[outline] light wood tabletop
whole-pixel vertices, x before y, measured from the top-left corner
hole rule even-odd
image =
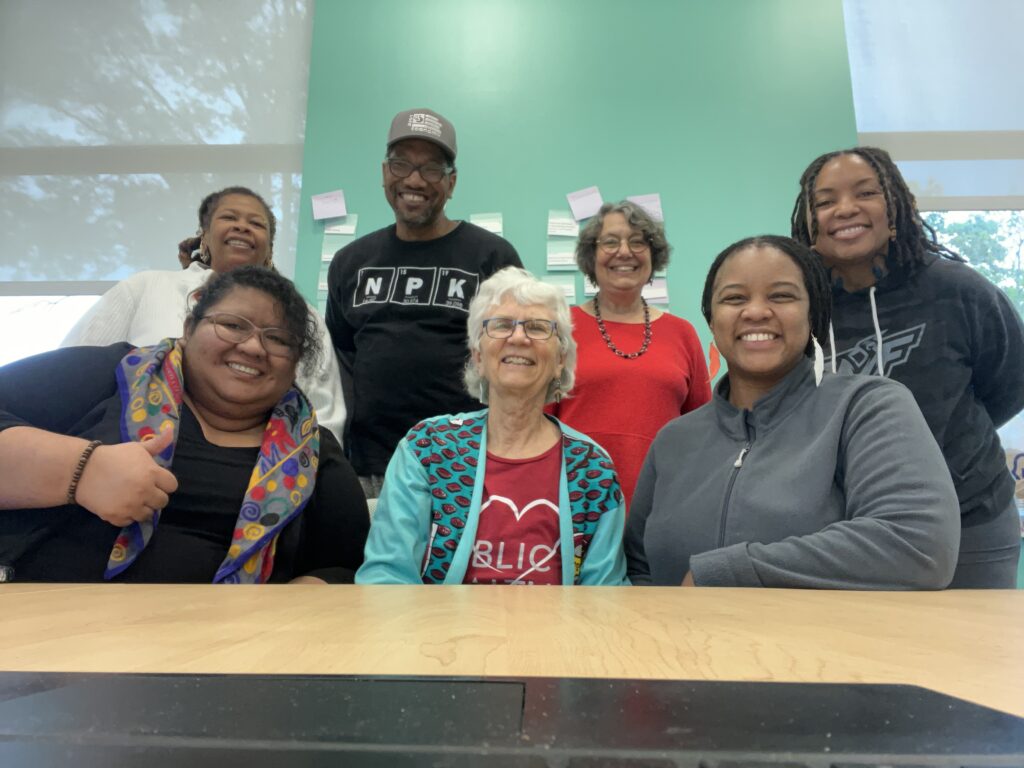
[[[903,683],[923,686],[1024,717],[1024,591],[959,591],[924,593],[821,592],[796,590],[453,586],[449,587],[126,585],[57,585],[1,584],[0,589],[0,671],[241,673],[595,677],[754,681]]]

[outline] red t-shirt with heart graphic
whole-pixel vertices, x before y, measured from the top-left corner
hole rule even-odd
[[[468,584],[562,584],[558,503],[562,461],[561,440],[550,449],[537,457],[514,460],[487,454],[482,503],[474,545],[464,580]]]

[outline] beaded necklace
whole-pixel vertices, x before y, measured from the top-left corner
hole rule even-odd
[[[652,335],[649,307],[645,299],[641,296],[644,320],[644,335],[641,347],[638,351],[631,353],[624,353],[615,346],[604,324],[599,307],[598,295],[594,296],[594,309],[599,331],[607,347],[616,355],[624,359],[632,360],[641,356],[648,350]]]

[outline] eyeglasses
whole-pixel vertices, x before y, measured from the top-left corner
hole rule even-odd
[[[400,158],[388,158],[386,162],[389,170],[393,175],[399,178],[408,178],[413,172],[418,171],[423,180],[430,183],[438,183],[447,175],[453,172],[454,168],[449,165],[444,165],[433,162],[417,165]]]
[[[649,244],[645,236],[632,236],[625,241],[629,250],[634,254],[638,254],[642,253],[649,248]],[[611,254],[618,252],[621,246],[622,239],[614,236],[608,236],[597,241],[597,245],[605,252]]]
[[[301,346],[301,341],[296,335],[285,329],[273,327],[259,328],[246,318],[229,313],[217,313],[202,317],[211,323],[218,338],[229,343],[241,344],[257,333],[265,350],[269,355],[293,357]]]
[[[497,339],[507,339],[514,335],[516,327],[521,325],[527,338],[534,340],[545,340],[551,338],[557,329],[557,323],[550,320],[538,318],[532,318],[524,320],[517,320],[507,317],[494,317],[483,320],[483,326],[486,333],[489,337]]]

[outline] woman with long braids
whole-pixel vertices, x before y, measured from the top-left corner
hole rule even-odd
[[[831,273],[833,309],[826,356],[833,372],[873,374],[898,380],[912,391],[944,456],[957,491],[963,531],[953,588],[1013,588],[1021,544],[1018,515],[1013,500],[1014,482],[1007,469],[996,429],[1024,408],[1024,323],[1008,299],[999,289],[964,263],[964,259],[940,243],[917,209],[915,199],[888,153],[878,148],[860,147],[824,154],[813,161],[803,173],[791,220],[792,237],[815,250]]]

